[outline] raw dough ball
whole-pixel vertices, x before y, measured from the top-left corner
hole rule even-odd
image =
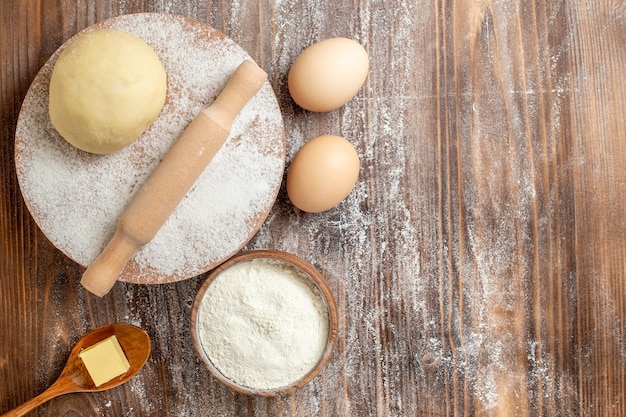
[[[49,112],[52,123],[63,138],[76,147],[88,152],[101,154],[114,152],[134,142],[154,121],[159,114],[165,102],[167,84],[166,73],[158,57],[151,47],[138,37],[123,31],[112,29],[102,29],[82,35],[68,45],[56,62],[51,77],[49,89]]]

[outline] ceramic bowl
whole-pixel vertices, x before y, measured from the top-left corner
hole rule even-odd
[[[273,396],[291,393],[311,381],[323,368],[330,358],[337,339],[338,329],[338,319],[336,303],[330,288],[326,280],[312,265],[300,258],[287,252],[272,250],[255,250],[238,254],[222,264],[211,272],[200,288],[192,308],[191,317],[191,333],[195,350],[212,375],[227,386],[241,393],[259,396]],[[287,264],[299,271],[302,275],[310,280],[309,284],[317,288],[327,308],[329,324],[328,336],[325,347],[314,367],[302,377],[289,385],[268,389],[262,389],[246,386],[236,382],[227,375],[223,374],[213,363],[205,351],[199,333],[200,322],[199,310],[207,291],[217,277],[224,271],[242,262],[248,262],[257,259],[264,259]]]

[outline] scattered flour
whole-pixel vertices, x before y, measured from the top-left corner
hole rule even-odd
[[[532,188],[531,167],[523,164],[508,176],[521,179],[518,202],[495,212],[498,221],[493,229],[486,211],[509,197],[490,193],[491,176],[481,183],[471,182],[476,173],[497,172],[502,166],[480,166],[501,158],[509,163],[529,149],[512,148],[509,155],[496,154],[502,147],[491,147],[483,134],[487,128],[502,135],[526,129],[519,118],[509,123],[484,111],[492,106],[463,107],[475,92],[470,88],[457,92],[455,82],[472,81],[463,54],[451,54],[453,36],[467,33],[455,14],[463,15],[461,5],[446,10],[401,0],[392,7],[380,2],[360,2],[353,19],[333,25],[330,3],[298,5],[284,0],[270,1],[272,25],[258,43],[270,43],[275,76],[285,75],[293,58],[306,46],[325,34],[351,36],[363,43],[377,62],[363,91],[340,112],[317,118],[292,108],[284,86],[278,81],[275,86],[284,103],[289,157],[321,126],[334,128],[357,145],[368,180],[359,182],[349,197],[337,208],[314,216],[293,212],[286,200],[277,206],[248,248],[264,248],[270,243],[293,253],[315,253],[316,261],[327,270],[340,307],[340,346],[324,373],[324,383],[312,385],[307,407],[317,400],[334,405],[336,415],[387,415],[391,416],[469,414],[480,405],[475,414],[496,414],[503,400],[501,388],[520,377],[528,379],[526,389],[537,387],[539,382],[554,387],[543,394],[566,393],[577,381],[559,381],[555,367],[559,359],[550,355],[546,341],[535,339],[541,328],[527,334],[512,326],[512,312],[526,312],[528,307],[511,304],[510,300],[525,301],[530,289],[513,285],[530,280],[529,264],[514,262],[530,255],[512,250],[515,229],[525,232],[533,219],[529,209],[542,197]],[[571,38],[566,32],[557,50],[527,65],[543,68],[557,93],[557,100],[546,103],[545,114],[540,113],[532,96],[527,105],[548,123],[549,146],[555,146],[565,100],[573,93],[571,80],[559,69],[568,58]],[[477,41],[477,45],[489,44],[490,58],[505,63],[519,54],[508,45],[492,42],[510,38],[507,32],[519,31],[519,10],[508,10],[516,4],[496,1],[488,14],[480,10],[477,33],[488,37]],[[225,390],[206,394],[188,389],[187,412],[196,415],[231,413],[236,400]],[[516,76],[522,74],[510,63],[500,84],[519,87],[503,90],[511,109],[517,109],[529,90],[542,96],[541,86],[518,86]],[[259,415],[280,415],[296,401],[291,399],[245,403]],[[245,36],[241,26],[242,0],[231,2],[232,17],[226,24],[235,36]],[[480,84],[484,98],[499,95],[498,82],[488,73]],[[547,28],[566,20],[560,2],[548,7]],[[511,347],[527,350],[527,369],[518,369],[510,359]],[[143,404],[151,404],[150,386],[136,390]],[[437,132],[436,128],[467,128],[474,123],[477,131]],[[422,189],[413,184],[429,184],[429,180],[443,187],[435,194],[436,185]],[[203,413],[196,411],[201,395],[207,407]],[[472,147],[475,151],[475,173],[454,170],[472,170]],[[179,363],[171,365],[170,373],[179,377]],[[523,145],[527,138],[513,137],[511,142]],[[460,117],[459,124],[437,117]],[[338,392],[325,394],[325,387],[339,388]],[[423,126],[419,131],[409,131],[406,126]],[[451,395],[466,389],[466,397]],[[416,181],[406,179],[413,175],[423,175]],[[500,306],[504,315],[493,314]],[[478,8],[491,2],[476,2]],[[471,216],[453,210],[467,210]],[[167,328],[161,334],[175,334]]]

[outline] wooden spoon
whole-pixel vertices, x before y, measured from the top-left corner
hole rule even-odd
[[[127,324],[112,324],[96,328],[82,337],[70,352],[67,362],[58,379],[45,391],[5,414],[1,417],[22,416],[51,399],[65,394],[77,392],[93,392],[106,390],[115,387],[124,383],[134,376],[143,366],[151,353],[151,340],[145,331],[135,326]],[[113,335],[116,336],[130,365],[128,371],[108,382],[96,387],[82,361],[78,356],[81,350],[93,345]]]

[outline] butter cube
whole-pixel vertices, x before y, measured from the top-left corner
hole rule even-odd
[[[113,335],[81,351],[78,356],[81,358],[96,387],[97,387],[125,373],[131,367],[115,335]]]

